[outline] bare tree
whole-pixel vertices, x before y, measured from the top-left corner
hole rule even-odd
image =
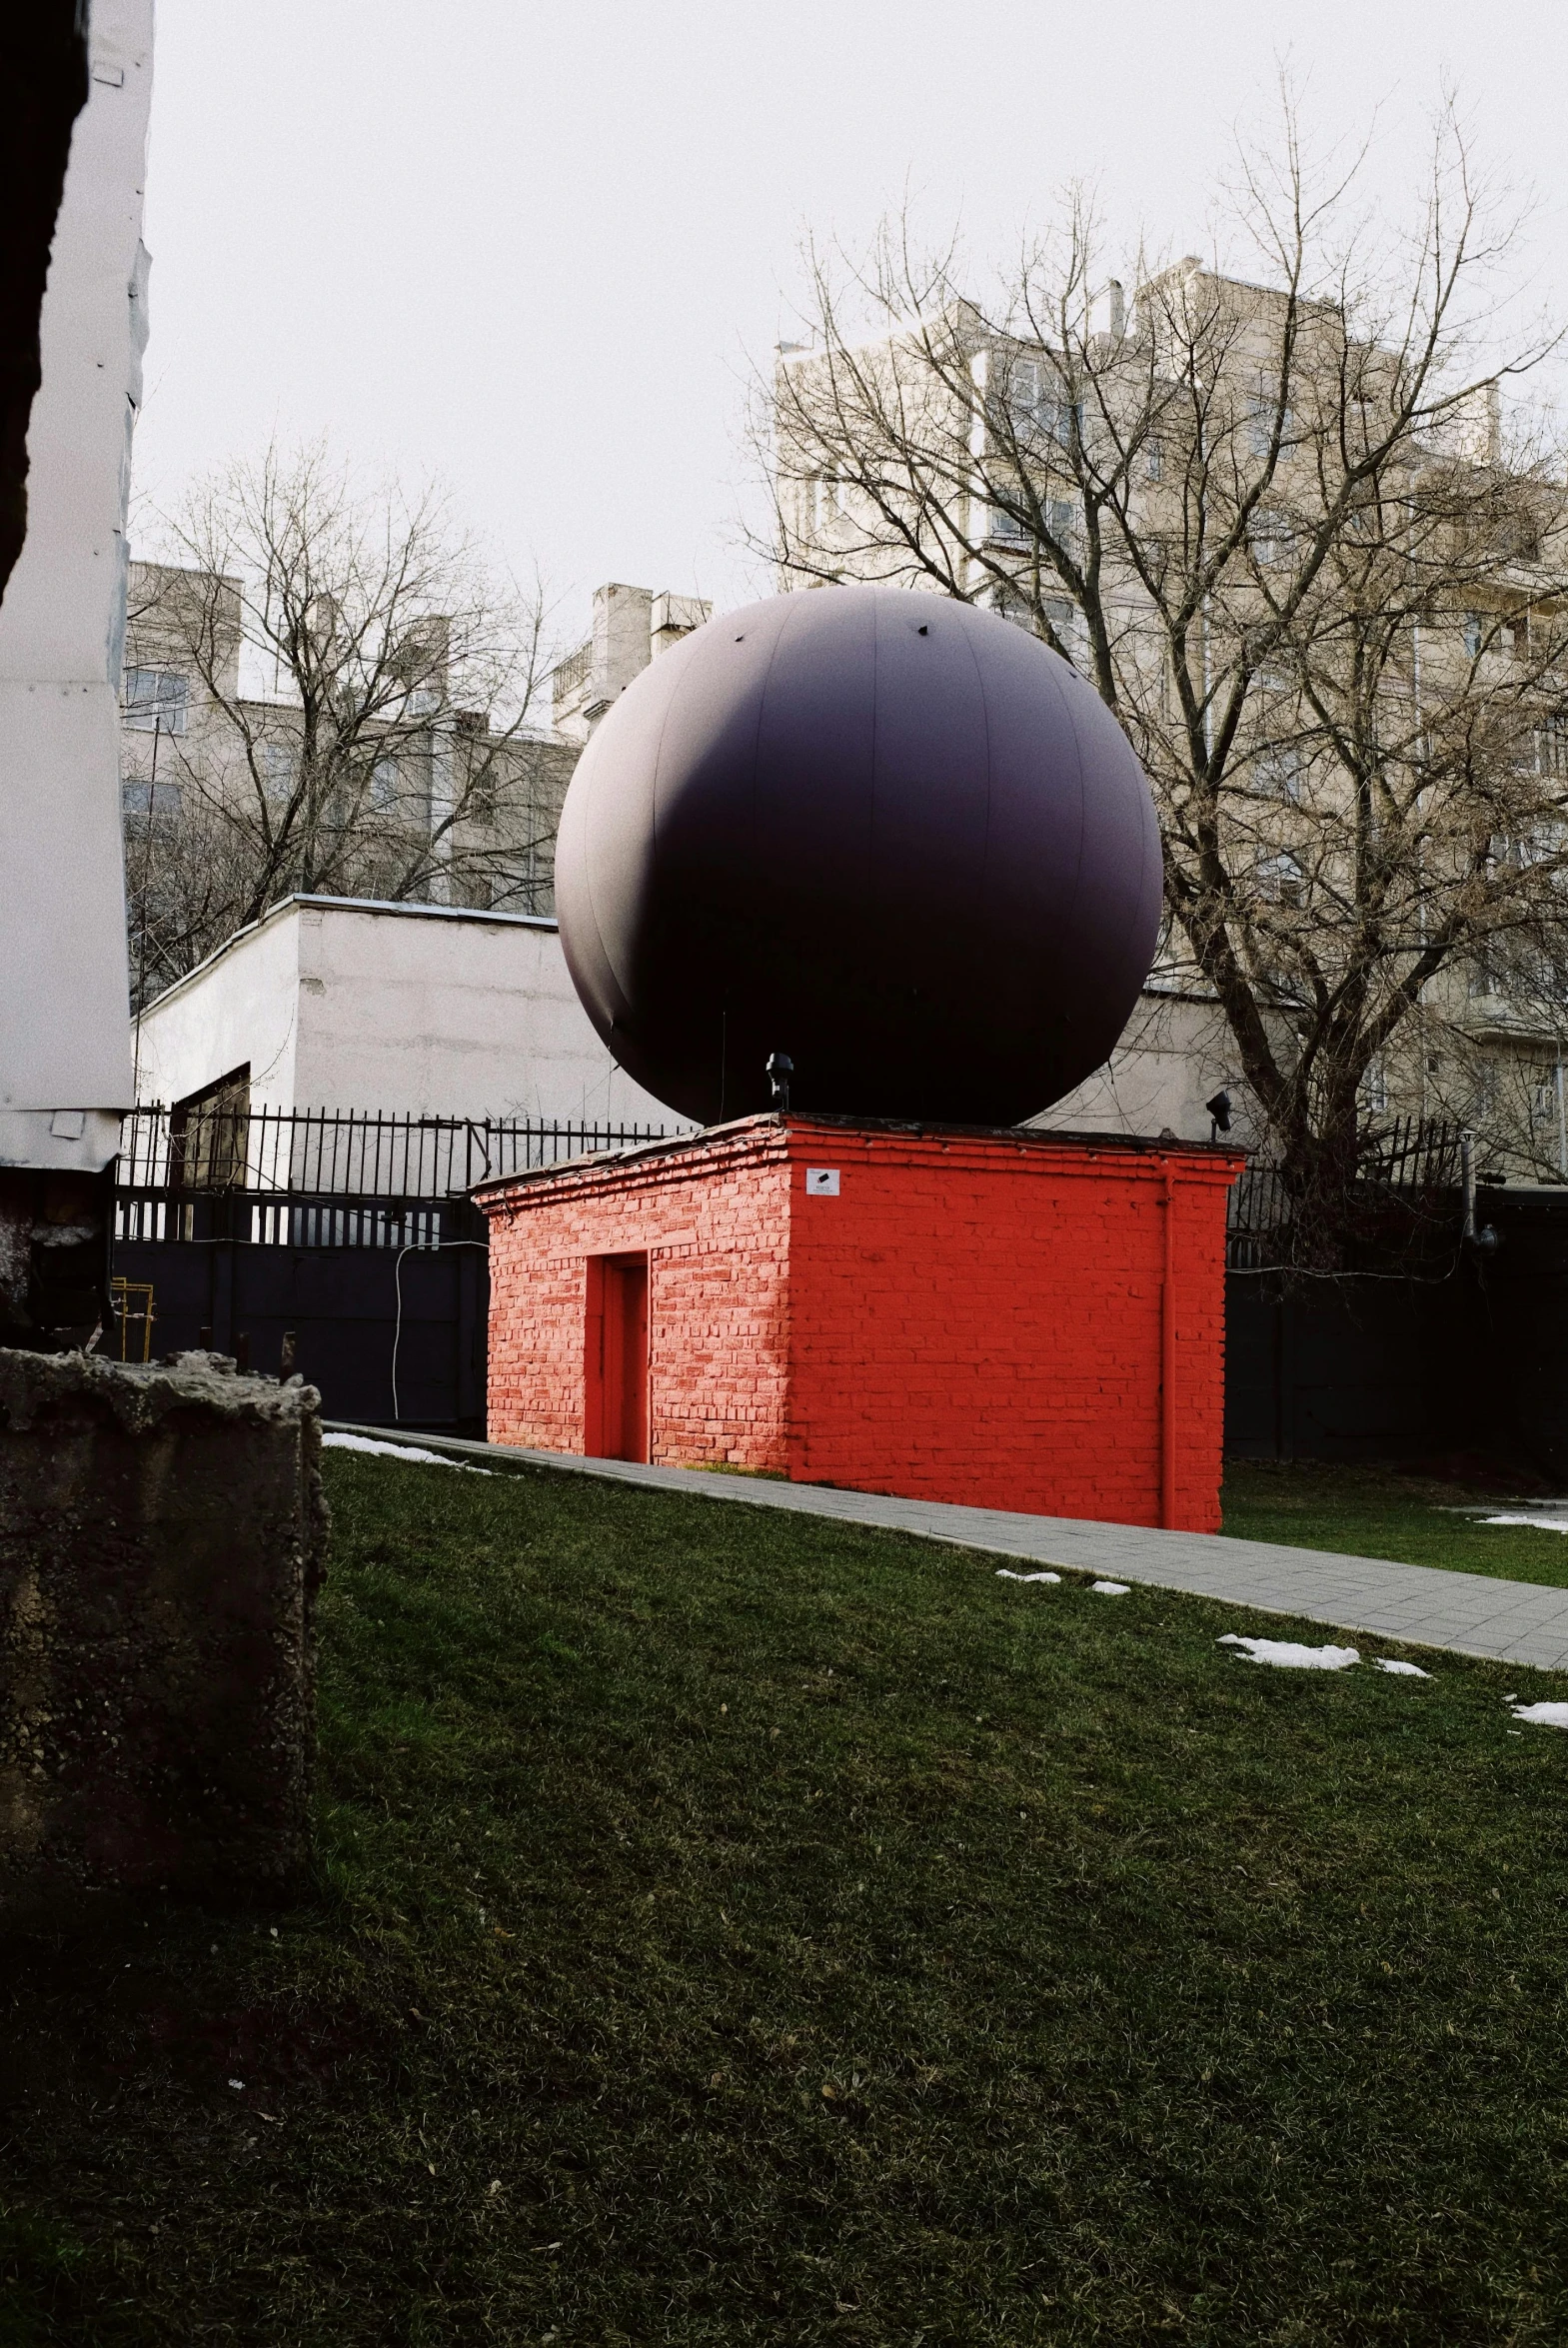
[[[988,310],[962,290],[952,250],[922,261],[903,223],[884,231],[866,266],[810,251],[805,333],[757,387],[752,440],[774,494],[766,548],[789,585],[879,577],[985,604],[1031,628],[1090,680],[1125,728],[1153,780],[1165,844],[1168,971],[1209,994],[1225,1018],[1235,1071],[1292,1198],[1301,1257],[1339,1261],[1369,1132],[1391,1089],[1408,1105],[1442,1057],[1472,1061],[1466,974],[1485,955],[1524,957],[1538,976],[1568,971],[1568,503],[1559,451],[1521,425],[1504,435],[1502,391],[1541,366],[1555,339],[1538,332],[1499,358],[1500,279],[1514,232],[1480,200],[1458,132],[1444,125],[1414,235],[1377,234],[1351,218],[1354,174],[1316,186],[1287,110],[1277,169],[1244,159],[1228,217],[1254,283],[1197,261],[1108,267],[1092,205],[1069,196],[1056,234],[1029,247]]]
[[[127,826],[134,965],[154,992],[285,894],[300,892],[549,909],[555,827],[571,761],[527,728],[544,669],[544,601],[501,582],[435,490],[407,500],[394,488],[367,492],[320,446],[237,464],[199,488],[161,526],[166,563],[136,566],[129,628]]]

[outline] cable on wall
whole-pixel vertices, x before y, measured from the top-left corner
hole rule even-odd
[[[395,1286],[396,1306],[394,1341],[392,1359],[392,1393],[394,1425],[401,1423],[398,1390],[398,1362],[403,1312],[401,1277],[404,1259],[411,1251],[429,1255],[453,1248],[472,1247],[488,1253],[488,1241],[470,1240],[438,1241],[434,1246],[415,1242],[400,1249],[395,1268]]]

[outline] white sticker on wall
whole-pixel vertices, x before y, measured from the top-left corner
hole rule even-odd
[[[817,1168],[806,1168],[805,1173],[805,1190],[807,1195],[837,1196],[840,1189],[840,1176],[838,1169]]]

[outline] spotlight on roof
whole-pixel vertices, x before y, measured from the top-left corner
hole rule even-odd
[[[1217,1140],[1219,1134],[1230,1132],[1232,1104],[1228,1093],[1221,1090],[1203,1105],[1211,1120],[1211,1142]]]

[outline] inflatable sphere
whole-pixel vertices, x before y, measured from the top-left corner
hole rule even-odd
[[[1161,849],[1147,782],[1125,738],[1092,688],[1025,630],[968,605],[902,589],[856,586],[792,593],[717,618],[651,663],[606,715],[582,755],[565,802],[555,870],[560,933],[573,981],[596,1030],[631,1078],[682,1115],[710,1125],[770,1107],[769,1058],[787,1056],[793,1110],[853,1117],[1010,1126],[1052,1105],[1106,1060],[1132,1010],[1154,953],[1161,906]]]

